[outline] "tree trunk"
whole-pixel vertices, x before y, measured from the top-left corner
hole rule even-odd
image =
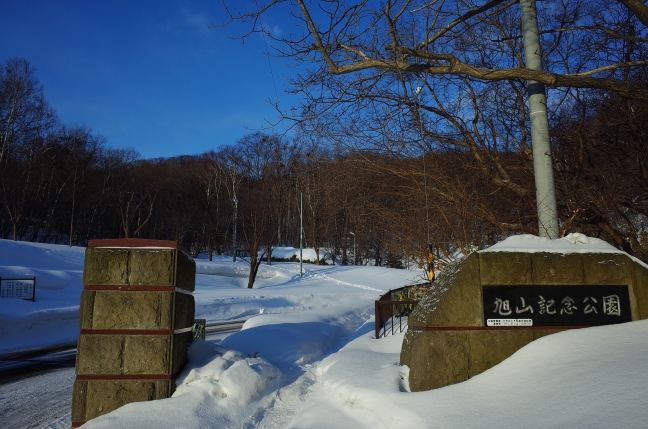
[[[263,255],[259,258],[255,250],[254,252],[250,251],[250,268],[248,280],[248,284],[247,288],[251,289],[254,285],[260,264],[263,258]]]

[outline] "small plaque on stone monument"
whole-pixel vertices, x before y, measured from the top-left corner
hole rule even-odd
[[[482,287],[483,295],[484,322],[486,326],[595,326],[628,322],[632,321],[628,285],[579,285],[559,286],[537,285],[489,285]]]

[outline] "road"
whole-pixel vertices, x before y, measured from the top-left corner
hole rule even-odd
[[[74,367],[51,370],[44,370],[27,377],[0,385],[0,419],[3,428],[10,429],[42,428],[55,429],[69,428],[71,424],[70,417],[70,412],[72,392],[72,387],[75,377]]]
[[[32,353],[18,354],[0,360],[0,428],[5,429],[68,429],[71,425],[70,413],[73,382],[75,378],[74,361],[77,349],[68,347],[63,350],[39,356]],[[212,342],[221,340],[232,333],[240,330],[244,321],[207,324],[207,340]]]

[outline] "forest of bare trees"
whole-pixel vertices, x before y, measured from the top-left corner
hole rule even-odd
[[[176,240],[193,254],[233,254],[235,248],[250,250],[252,271],[264,260],[271,260],[273,247],[299,244],[300,199],[303,199],[304,245],[318,251],[318,264],[325,255],[350,264],[352,244],[356,240],[356,262],[395,266],[424,260],[429,242],[441,258],[487,246],[511,234],[538,233],[532,156],[528,132],[525,79],[519,72],[522,61],[513,3],[491,1],[484,10],[468,2],[456,10],[437,10],[423,2],[403,2],[398,9],[367,9],[371,3],[359,2],[356,8],[342,9],[343,2],[331,2],[329,10],[305,17],[305,28],[319,29],[319,42],[313,34],[284,42],[284,54],[321,64],[322,68],[294,79],[292,88],[305,94],[290,137],[255,131],[235,142],[214,142],[214,150],[203,154],[162,159],[142,159],[135,151],[115,149],[88,128],[62,125],[45,99],[34,69],[23,59],[6,59],[0,73],[0,238],[81,245],[94,238],[138,237]],[[585,2],[544,2],[544,14],[551,18],[545,32],[546,64],[559,75],[550,92],[552,150],[561,233],[581,232],[602,239],[648,262],[648,117],[645,51],[648,41],[642,6],[630,1],[595,2],[608,7],[607,14]],[[440,73],[456,59],[443,56],[448,49],[468,53],[457,62],[481,70],[507,69],[512,74],[491,79],[464,72]],[[355,34],[359,23],[373,23],[366,31]],[[330,27],[315,21],[323,16],[331,19]],[[580,78],[585,83],[560,85]],[[436,33],[427,31],[434,21]]]
[[[549,1],[523,3],[536,8],[541,48],[531,54],[542,57],[543,69],[527,69],[521,23],[522,5],[521,1],[483,0],[432,1],[428,0],[342,1],[263,0],[250,5],[221,0],[230,15],[224,26],[233,21],[248,23],[248,31],[237,35],[243,39],[259,32],[272,42],[275,56],[304,68],[290,80],[290,90],[301,96],[298,104],[283,116],[306,134],[362,159],[371,172],[401,179],[414,207],[425,207],[424,213],[406,213],[404,219],[427,219],[422,228],[418,223],[418,237],[427,237],[439,249],[456,247],[467,250],[512,233],[538,233],[531,133],[527,99],[540,82],[547,86],[546,105],[549,114],[551,145],[551,159],[557,176],[555,186],[560,234],[581,231],[604,239],[644,259],[645,195],[640,184],[644,173],[643,114],[648,97],[648,6],[640,0]],[[282,16],[287,31],[276,32],[263,25],[267,14],[270,20]]]

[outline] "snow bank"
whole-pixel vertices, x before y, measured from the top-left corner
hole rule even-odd
[[[113,412],[92,420],[85,424],[83,428],[136,428],[140,429],[175,428],[244,428],[255,422],[264,409],[271,405],[273,394],[279,386],[281,374],[279,370],[262,358],[258,357],[246,357],[240,352],[215,345],[205,341],[197,340],[190,346],[189,362],[179,379],[180,383],[172,398],[149,402],[131,403]]]
[[[372,311],[373,300],[366,298],[355,302],[291,314],[272,314],[256,317],[248,321],[241,332],[230,335],[217,346],[204,341],[195,341],[190,348],[189,363],[179,378],[178,388],[172,398],[153,402],[129,404],[111,413],[88,422],[84,427],[93,428],[108,428],[133,427],[142,428],[209,427],[230,428],[255,427],[276,398],[276,393],[284,379],[293,379],[303,371],[302,366],[334,351],[337,344],[363,324]]]
[[[419,273],[376,267],[349,267],[305,265],[303,276],[300,276],[299,263],[276,263],[272,265],[261,264],[254,289],[246,289],[249,265],[243,261],[232,262],[230,257],[217,257],[214,261],[196,260],[197,268],[195,299],[196,303],[196,317],[212,321],[238,319],[266,313],[291,313],[377,297],[387,289],[396,288],[413,281]],[[0,354],[28,348],[75,342],[79,335],[78,312],[82,287],[82,277],[85,248],[0,240],[0,278],[36,278],[36,302],[13,299],[0,299]]]
[[[407,390],[407,367],[398,366],[402,334],[376,340],[372,336],[373,321],[368,321],[353,334],[339,339],[346,343],[340,350],[315,363],[299,365],[303,372],[296,378],[279,370],[272,362],[293,362],[269,353],[264,359],[265,348],[255,356],[199,341],[191,347],[191,365],[183,374],[183,381],[173,398],[159,401],[131,404],[86,424],[87,428],[237,428],[246,427],[269,428],[334,428],[351,427],[361,429],[414,428],[461,428],[502,429],[562,427],[589,429],[618,427],[644,429],[648,414],[645,404],[648,391],[648,321],[568,331],[546,337],[531,343],[500,364],[466,382],[431,391],[412,393]],[[258,326],[274,327],[273,340],[290,348],[300,340],[291,338],[292,331],[285,323]],[[314,331],[313,336],[327,336],[326,331]]]
[[[397,366],[402,335],[375,341],[368,333],[350,343],[338,352],[324,359],[317,367],[317,382],[298,412],[293,415],[278,402],[259,427],[314,428],[348,427],[373,429],[384,428],[479,428],[483,429],[546,428],[645,428],[648,415],[646,407],[648,375],[648,320],[624,324],[568,331],[546,337],[531,343],[497,366],[463,383],[425,392],[407,393],[407,368]]]
[[[82,284],[83,265],[85,248],[0,240],[0,278],[36,278],[36,302],[17,299],[0,298],[0,353],[42,346],[76,342],[79,333],[78,313]]]
[[[196,317],[211,320],[231,320],[263,314],[291,314],[355,301],[359,299],[376,299],[387,290],[416,282],[421,272],[377,267],[328,266],[305,265],[303,276],[299,276],[299,263],[275,263],[270,266],[262,264],[259,269],[273,273],[257,280],[253,289],[247,289],[247,278],[237,278],[226,276],[198,274],[196,278]],[[199,272],[218,272],[224,270],[249,269],[245,263],[221,260],[213,262],[197,261],[200,268]]]
[[[292,314],[278,314],[255,317],[246,322],[241,332],[229,336],[222,341],[221,345],[242,351],[247,354],[262,356],[284,371],[290,370],[294,365],[304,365],[320,359],[332,351],[342,338],[354,331],[373,315],[374,298],[357,298],[347,302],[341,302],[333,306]]]
[[[204,341],[194,341],[189,350],[189,363],[179,378],[178,387],[172,398],[160,401],[130,404],[87,423],[83,428],[164,428],[189,427],[196,428],[209,427],[230,428],[255,427],[276,398],[277,391],[286,380],[292,380],[303,372],[303,366],[331,352],[337,344],[363,324],[371,312],[373,301],[365,299],[352,305],[335,306],[291,315],[280,314],[259,316],[248,321],[241,332],[230,335],[217,346]],[[170,413],[166,409],[174,409],[172,420]]]
[[[539,252],[570,254],[571,253],[613,253],[617,254],[623,252],[604,241],[596,238],[588,237],[579,233],[572,233],[564,237],[552,240],[548,238],[525,234],[512,236],[480,252],[518,252],[541,253]]]
[[[290,259],[294,257],[299,261],[300,253],[300,249],[292,247],[277,247],[273,249],[272,254],[273,257],[284,259]],[[310,248],[306,248],[301,250],[303,260],[316,261],[317,259],[317,255],[314,249]],[[330,259],[330,254],[321,248],[319,252],[320,261],[325,258]]]

